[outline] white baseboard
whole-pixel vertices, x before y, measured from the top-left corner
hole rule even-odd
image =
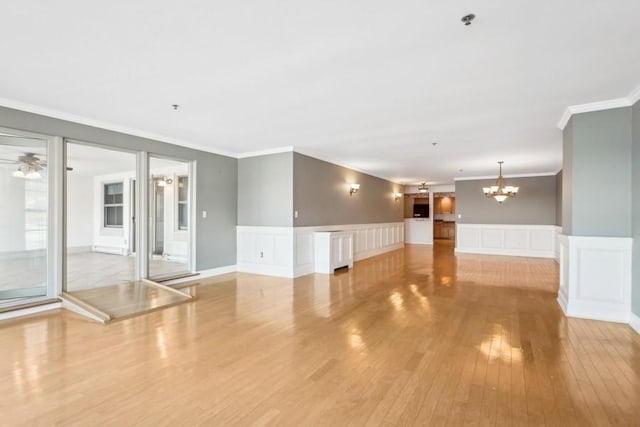
[[[400,249],[404,247],[404,243],[398,243],[393,245],[389,245],[384,247],[366,251],[360,252],[354,255],[354,261],[358,261],[375,256],[381,255],[385,253]]]
[[[468,253],[477,254],[552,258],[556,258],[557,225],[523,225],[501,224],[456,224],[456,253]]]
[[[201,279],[218,276],[224,274],[233,273],[237,271],[237,265],[230,265],[221,267],[198,271],[196,276],[190,276],[171,280],[163,282],[163,285],[169,286],[187,282],[195,281]]]
[[[97,245],[92,248],[94,252],[98,252],[101,253],[119,255],[124,256],[128,255],[128,248],[121,247],[117,247],[97,246]]]
[[[53,302],[51,303],[45,304],[22,309],[21,309],[0,313],[0,320],[10,319],[29,315],[46,311],[58,309],[62,308],[62,302]]]
[[[630,319],[629,324],[639,335],[640,333],[640,316],[636,315],[633,313],[630,314]]]
[[[270,265],[242,262],[244,263],[238,263],[238,272],[250,273],[254,274],[272,276],[288,278],[293,278],[294,274],[290,266],[274,265]]]

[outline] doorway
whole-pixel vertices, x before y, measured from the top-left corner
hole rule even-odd
[[[190,274],[191,242],[191,184],[190,162],[154,156],[149,157],[149,212],[150,216],[149,229],[150,242],[149,253],[149,278],[156,280],[164,280]]]

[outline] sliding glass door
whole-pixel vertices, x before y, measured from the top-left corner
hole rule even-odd
[[[53,296],[50,284],[50,270],[48,260],[50,241],[50,228],[49,223],[50,205],[49,170],[48,165],[49,143],[45,136],[41,138],[25,134],[0,132],[0,308],[23,304],[35,300]]]
[[[149,277],[158,280],[184,275],[190,273],[190,207],[191,201],[190,168],[188,162],[150,156],[149,161],[149,245]]]
[[[67,158],[66,187],[66,274],[65,291],[72,292],[123,284],[136,280],[136,272],[137,266],[132,238],[135,232],[135,200],[136,154],[83,143],[67,142],[66,150]]]

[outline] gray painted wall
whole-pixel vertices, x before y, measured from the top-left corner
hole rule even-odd
[[[293,152],[289,152],[239,159],[238,164],[238,225],[263,226],[293,226]]]
[[[631,119],[631,107],[620,108],[574,115],[569,123],[572,127],[571,202],[571,232],[562,231],[566,234],[581,236],[630,237],[631,233]]]
[[[459,223],[476,224],[515,224],[538,225],[554,225],[556,221],[556,175],[548,176],[516,178],[505,178],[506,184],[520,187],[518,195],[514,198],[507,199],[503,204],[499,204],[492,198],[486,198],[481,189],[495,184],[495,179],[481,180],[455,181],[456,203],[456,213],[462,216],[455,220]]]
[[[573,230],[572,218],[573,214],[572,206],[573,202],[573,194],[572,190],[573,182],[573,116],[563,130],[563,141],[562,196],[562,233],[566,235],[571,235]]]
[[[299,212],[298,218],[294,220],[294,226],[308,226],[397,222],[403,222],[404,203],[402,199],[395,201],[392,192],[404,192],[403,186],[382,179],[294,152],[293,175],[293,208]],[[350,197],[348,183],[357,183],[361,185],[358,193]]]
[[[563,174],[562,169],[556,176],[556,220],[555,224],[558,226],[562,226],[562,192]]]
[[[632,229],[633,242],[632,287],[632,311],[635,315],[640,316],[640,102],[637,102],[632,109],[632,119],[633,125],[632,130],[633,134],[632,161]]]
[[[60,136],[80,141],[98,144],[108,147],[139,151],[146,151],[163,156],[172,157],[184,160],[197,160],[196,187],[198,212],[205,210],[209,213],[207,219],[197,214],[197,235],[203,237],[196,240],[197,251],[196,268],[200,270],[236,264],[236,256],[237,182],[237,160],[232,158],[191,149],[175,145],[43,116],[7,108],[0,107],[0,126],[4,127],[56,136]]]

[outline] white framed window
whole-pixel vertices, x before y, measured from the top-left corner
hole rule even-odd
[[[105,183],[103,186],[103,196],[104,194],[103,203],[103,222],[105,228],[123,228],[123,190],[124,186],[123,182],[116,182],[114,183]]]
[[[188,210],[188,184],[188,176],[179,176],[177,180],[177,210],[178,214],[177,217],[177,230],[188,230],[189,215]]]

